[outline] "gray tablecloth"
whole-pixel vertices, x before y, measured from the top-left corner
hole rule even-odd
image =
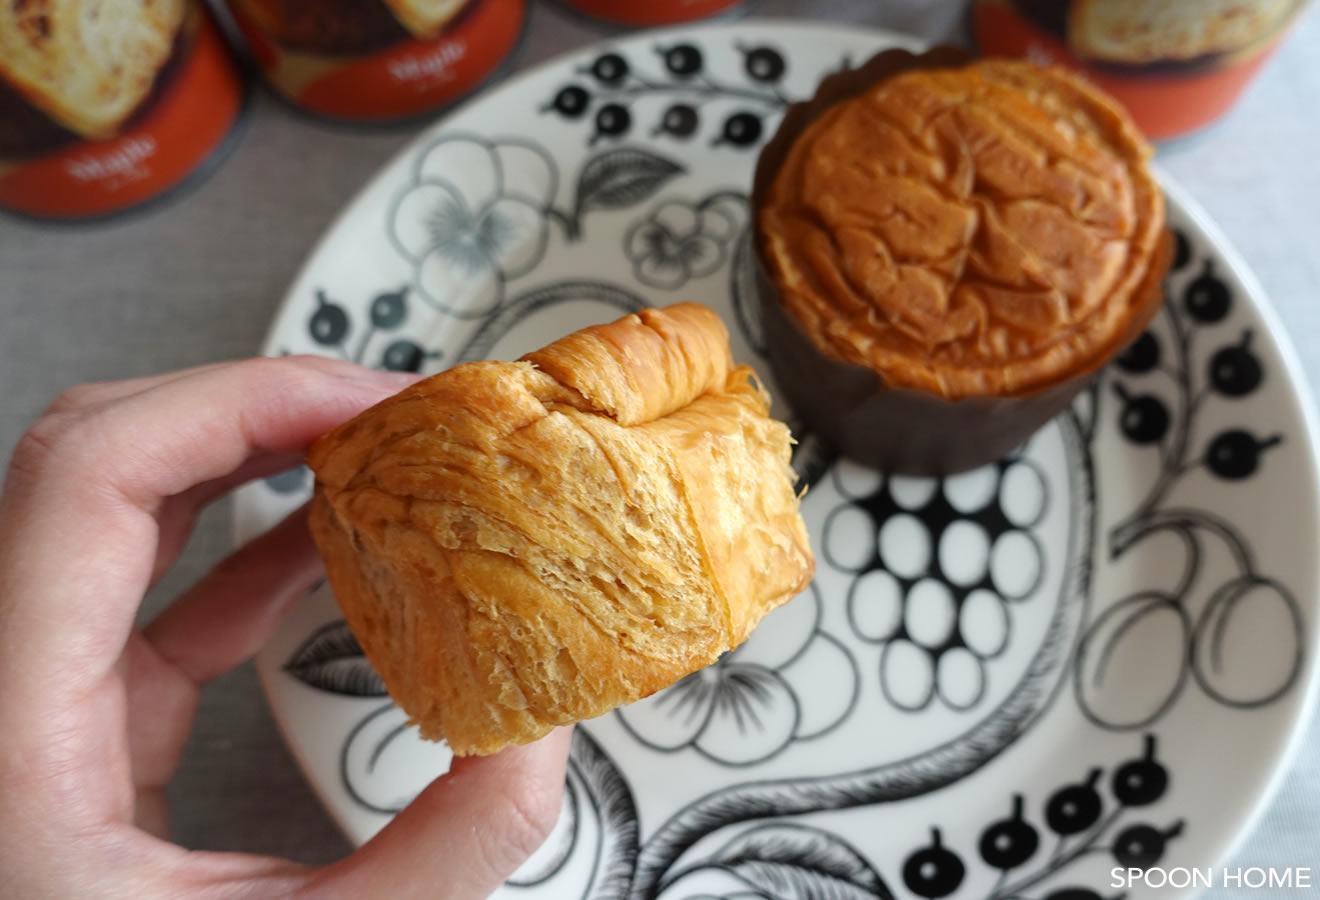
[[[6,458],[25,426],[61,388],[80,382],[126,377],[252,354],[257,350],[282,293],[314,241],[351,194],[407,141],[413,132],[363,133],[325,126],[297,117],[259,92],[235,152],[204,185],[160,210],[95,227],[49,228],[0,219],[0,459]],[[1159,162],[1205,206],[1262,281],[1299,350],[1312,388],[1320,388],[1320,54],[1320,8],[1307,13],[1285,49],[1222,125],[1162,151]],[[276,854],[311,863],[330,861],[349,847],[322,811],[281,742],[249,666],[210,684],[170,800],[175,838],[188,847]],[[1233,864],[1282,867],[1320,864],[1320,727],[1315,727],[1266,815],[1238,851]],[[937,40],[954,34],[964,25],[958,0],[765,0],[757,13],[889,26]],[[147,601],[145,616],[230,550],[229,510],[222,505],[208,512],[177,569]],[[609,33],[540,5],[519,65],[531,65]]]

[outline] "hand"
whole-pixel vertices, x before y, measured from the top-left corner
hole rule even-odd
[[[404,379],[321,358],[283,358],[222,364],[161,376],[81,387],[64,394],[15,448],[0,507],[0,897],[177,897],[485,897],[540,844],[559,813],[568,732],[488,758],[460,760],[365,846],[337,864],[315,870],[275,858],[187,850],[166,842],[165,793],[196,711],[200,685],[252,656],[295,601],[321,574],[302,511],[236,552],[140,632],[133,621],[146,590],[174,563],[201,507],[245,481],[289,468],[312,439],[407,384]]]

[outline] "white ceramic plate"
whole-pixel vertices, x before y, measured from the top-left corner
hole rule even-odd
[[[662,694],[578,728],[559,830],[506,888],[508,897],[883,897],[1110,898],[1113,866],[1213,866],[1252,822],[1290,751],[1314,680],[1318,540],[1314,428],[1293,357],[1259,289],[1206,220],[1170,187],[1171,219],[1181,238],[1164,313],[1092,392],[1003,463],[949,480],[890,478],[833,459],[803,433],[796,463],[813,486],[803,505],[820,566],[812,588],[770,618],[742,648]],[[746,284],[747,193],[754,156],[788,100],[808,96],[822,75],[903,39],[861,30],[751,21],[629,37],[542,67],[486,95],[417,139],[352,202],[311,257],[273,325],[265,352],[320,352],[379,366],[433,370],[476,357],[513,358],[571,330],[645,306],[697,299],[725,315],[738,357],[759,364],[760,326]],[[356,841],[366,840],[449,762],[445,748],[420,742],[388,699],[324,588],[303,602],[258,660],[277,721],[326,807]],[[255,535],[306,498],[310,480],[302,468],[244,489],[237,502],[240,539]]]

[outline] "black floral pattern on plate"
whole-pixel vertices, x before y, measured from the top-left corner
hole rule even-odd
[[[647,722],[625,709],[612,715],[627,751],[672,759],[681,752],[741,775],[643,828],[633,784],[591,724],[577,729],[557,835],[509,887],[600,899],[683,895],[688,879],[716,870],[740,885],[724,897],[942,897],[962,888],[977,868],[997,879],[986,900],[1109,900],[1073,866],[1094,853],[1139,868],[1158,863],[1189,826],[1157,809],[1176,773],[1158,757],[1156,730],[1191,683],[1229,709],[1269,705],[1295,688],[1307,648],[1300,608],[1290,588],[1263,567],[1235,524],[1178,499],[1178,486],[1193,478],[1245,491],[1294,438],[1247,418],[1207,427],[1207,409],[1234,413],[1278,378],[1211,250],[1178,233],[1177,278],[1186,283],[1159,319],[1061,421],[1077,481],[1061,493],[1027,456],[1015,455],[981,473],[986,484],[937,482],[922,499],[881,478],[863,490],[841,479],[832,450],[802,432],[793,462],[810,482],[828,478],[876,533],[902,516],[926,529],[931,563],[918,573],[886,559],[882,540],[864,558],[844,559],[826,535],[821,559],[859,579],[887,575],[898,585],[896,615],[859,614],[851,592],[811,597],[800,647],[785,645],[774,660],[738,650],[655,698]],[[306,336],[313,349],[398,368],[420,367],[429,352],[415,343],[417,310],[473,320],[453,360],[484,358],[517,323],[575,297],[621,312],[641,308],[650,293],[711,282],[728,265],[731,320],[754,353],[763,348],[753,286],[745,193],[684,194],[684,145],[698,141],[753,149],[788,101],[780,89],[792,59],[762,41],[737,47],[745,84],[710,77],[711,48],[695,40],[665,41],[650,53],[598,52],[560,85],[541,111],[588,127],[584,154],[572,162],[525,138],[443,133],[421,150],[390,215],[390,238],[414,276],[365,298],[362,313],[330,284],[305,297]],[[829,812],[909,800],[962,783],[1028,733],[1055,701],[1062,684],[1097,727],[1146,732],[1145,751],[1115,765],[1079,766],[1072,781],[1037,797],[1034,785],[1007,786],[978,839],[965,840],[957,822],[928,822],[933,831],[897,865],[881,866],[830,826]],[[864,689],[876,671],[848,649],[884,650],[910,645],[937,671],[942,657],[964,650],[982,676],[980,690],[955,696],[936,681],[905,707],[881,666],[880,697],[913,717],[957,712],[971,723],[958,736],[907,758],[852,771],[767,779],[772,762],[866,710]],[[341,750],[343,787],[361,808],[389,815],[407,802],[371,782],[374,767],[408,731],[384,689],[343,622],[332,622],[308,637],[286,662],[287,676],[364,705]],[[1040,560],[1037,575],[1056,565],[1073,567],[1026,673],[996,708],[973,720],[985,693],[985,667],[1014,639],[1011,616],[1040,579],[1005,587],[988,558],[982,568],[944,571],[937,547],[954,525],[980,527],[988,545],[1016,533]],[[635,283],[535,280],[555,227],[567,243],[584,240],[593,212],[638,210],[621,252]],[[1097,440],[1116,426],[1127,454],[1152,454],[1159,468],[1148,495],[1103,536],[1107,555],[1090,556]],[[1178,584],[1104,598],[1092,614],[1090,567],[1118,565],[1159,534],[1186,548]],[[1106,688],[1135,637],[1157,626],[1172,638],[1163,646],[1178,674],[1142,688],[1140,710],[1107,706]],[[1232,680],[1235,642],[1244,621],[1265,619],[1281,630],[1275,678],[1247,683]],[[815,651],[839,661],[845,702],[808,728],[805,712],[817,707],[791,678],[794,664]],[[1066,506],[1086,524],[1064,559],[1048,558],[1030,531],[1046,509]],[[939,582],[952,598],[953,614],[938,624],[908,618],[923,581]],[[472,171],[499,174],[466,184],[423,162],[466,153]],[[434,272],[485,280],[471,297],[436,288]],[[570,856],[591,853],[586,884],[567,884]],[[267,482],[272,490],[301,490],[306,472],[293,471]],[[579,167],[559,197],[559,165]],[[1041,490],[1016,488],[1002,495],[1009,477]],[[1198,583],[1212,569],[1218,582]]]
[[[1222,325],[1236,302],[1230,286],[1216,274],[1215,263],[1207,257],[1179,297],[1170,297],[1161,312],[1162,330],[1148,329],[1117,360],[1108,384],[1118,403],[1118,431],[1131,445],[1159,455],[1158,473],[1145,498],[1109,534],[1111,558],[1116,562],[1158,535],[1175,536],[1183,551],[1177,584],[1167,588],[1143,588],[1114,601],[1091,622],[1075,660],[1075,689],[1081,709],[1095,724],[1114,730],[1141,729],[1159,720],[1176,702],[1190,678],[1213,700],[1228,707],[1249,708],[1271,703],[1290,690],[1302,670],[1304,628],[1298,603],[1287,586],[1262,572],[1248,543],[1231,522],[1208,510],[1189,508],[1169,500],[1181,482],[1199,472],[1230,485],[1252,479],[1284,437],[1273,432],[1263,436],[1233,425],[1218,432],[1197,452],[1193,443],[1210,402],[1238,403],[1258,392],[1269,375],[1252,346],[1253,330],[1239,327],[1225,333]],[[1148,654],[1151,640],[1165,640],[1170,664],[1148,673],[1138,703],[1115,704],[1105,680],[1123,669],[1125,654]],[[1234,648],[1252,631],[1269,628],[1278,663],[1264,673],[1235,669]],[[1212,556],[1227,556],[1235,573],[1214,584],[1202,584]],[[1187,236],[1179,232],[1176,271],[1196,268]],[[1196,363],[1198,338],[1220,341],[1200,372]],[[1093,397],[1099,415],[1104,394]]]

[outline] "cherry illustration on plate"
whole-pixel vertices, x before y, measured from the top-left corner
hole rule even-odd
[[[1124,762],[1114,773],[1111,788],[1116,799],[1125,806],[1138,807],[1149,805],[1159,800],[1166,792],[1169,780],[1168,770],[1155,759],[1156,747],[1156,737],[1152,734],[1146,736],[1144,757]]]
[[[552,109],[568,119],[577,119],[585,114],[590,104],[590,93],[585,89],[577,85],[569,85],[560,90],[548,106],[542,109],[543,112]]]
[[[689,138],[695,133],[699,125],[699,116],[697,111],[693,106],[681,103],[672,105],[666,110],[659,124],[654,130],[653,135],[668,134],[678,138]]]
[[[1191,249],[1190,244],[1185,234],[1180,230],[1174,230],[1175,244],[1175,249],[1174,256],[1171,267],[1173,271],[1178,271],[1184,268],[1191,260]]]
[[[903,871],[904,884],[917,896],[931,900],[947,896],[958,889],[965,875],[965,867],[958,855],[942,846],[940,830],[934,827],[931,832],[932,840],[930,845],[913,853],[904,864]]]
[[[1120,427],[1125,437],[1133,443],[1140,445],[1155,444],[1162,440],[1167,433],[1170,425],[1170,415],[1163,401],[1151,394],[1131,395],[1124,386],[1115,382],[1113,388],[1124,404],[1120,416]]]
[[[1099,820],[1102,810],[1102,800],[1095,786],[1102,773],[1102,769],[1096,768],[1091,770],[1086,781],[1068,786],[1057,791],[1047,803],[1045,813],[1047,826],[1058,835],[1065,836],[1079,833],[1091,827]]]
[[[687,78],[699,74],[703,67],[703,56],[699,48],[689,43],[682,43],[666,48],[657,48],[663,59],[665,67],[670,73],[679,78]]]
[[[982,833],[979,846],[981,856],[988,866],[1006,871],[1018,867],[1030,859],[1039,848],[1039,837],[1035,828],[1024,819],[1024,800],[1022,794],[1014,795],[1012,816],[994,823]]]
[[[1151,332],[1146,331],[1122,352],[1115,361],[1120,368],[1132,374],[1140,374],[1148,372],[1154,369],[1159,365],[1161,357],[1160,345],[1157,338]]]
[[[1248,395],[1257,389],[1263,378],[1263,368],[1258,358],[1251,350],[1252,331],[1248,328],[1237,345],[1222,348],[1213,355],[1209,363],[1209,380],[1214,389],[1222,395],[1235,398]]]
[[[603,83],[611,86],[619,84],[627,77],[630,71],[629,65],[623,57],[616,53],[606,53],[597,58],[590,67],[590,71],[593,76]]]
[[[597,134],[591,138],[593,142],[601,136],[618,137],[628,132],[632,124],[632,117],[627,107],[616,103],[610,103],[601,107],[597,113],[595,120]]]
[[[391,329],[399,327],[405,320],[407,312],[406,298],[408,289],[404,287],[397,291],[382,293],[373,299],[370,309],[370,315],[372,323],[376,328],[385,329]]]
[[[763,124],[761,118],[754,113],[746,112],[740,112],[732,115],[725,121],[721,136],[714,141],[713,145],[728,144],[741,148],[755,145],[760,139],[763,132]]]
[[[1124,829],[1115,837],[1112,850],[1114,860],[1122,867],[1145,869],[1155,865],[1163,857],[1168,840],[1181,834],[1185,824],[1180,820],[1168,828],[1161,830],[1146,824],[1133,825]]]
[[[419,345],[410,340],[402,339],[390,343],[383,353],[381,367],[391,371],[415,372],[419,371],[422,363],[428,356]]]
[[[1229,289],[1225,283],[1214,274],[1213,263],[1207,259],[1200,275],[1189,284],[1184,294],[1184,304],[1189,314],[1200,323],[1207,324],[1217,323],[1226,317],[1231,307],[1231,298]]]
[[[1204,455],[1204,462],[1213,474],[1224,480],[1243,480],[1252,476],[1259,467],[1261,455],[1267,450],[1281,443],[1282,438],[1279,434],[1261,440],[1249,432],[1239,429],[1230,429],[1219,434],[1211,442]]]
[[[766,46],[759,46],[750,48],[739,46],[739,50],[744,53],[744,69],[749,78],[755,81],[768,84],[779,81],[784,75],[786,70],[786,63],[782,54],[773,48]]]
[[[317,307],[309,322],[309,331],[313,339],[319,344],[326,346],[334,346],[340,344],[347,335],[349,328],[348,314],[342,306],[328,298],[324,291],[318,290],[316,294]]]

